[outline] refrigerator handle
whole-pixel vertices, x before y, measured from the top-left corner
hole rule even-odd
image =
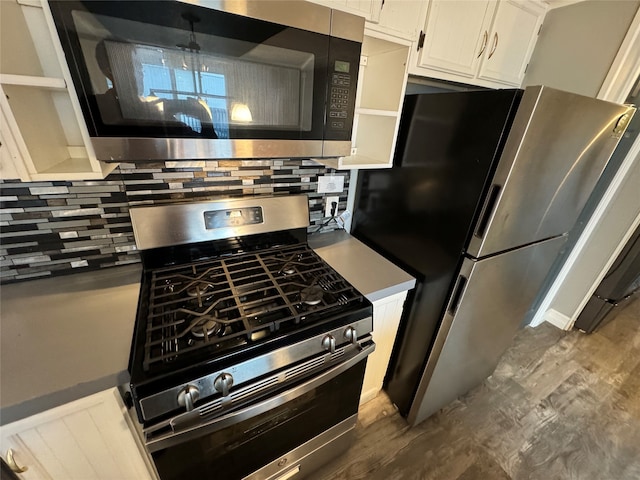
[[[459,304],[465,287],[467,282],[467,278],[463,275],[459,275],[451,297],[451,299],[447,310],[451,315],[455,315],[457,309]]]
[[[499,185],[493,184],[491,188],[484,205],[474,232],[475,236],[482,239],[486,231],[489,221],[494,210],[502,187]]]

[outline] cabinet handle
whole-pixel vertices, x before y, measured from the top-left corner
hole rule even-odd
[[[495,52],[498,45],[498,40],[499,40],[497,32],[494,35],[494,42],[493,47],[489,55],[488,54],[488,59],[490,59]]]
[[[8,449],[6,456],[7,462],[6,462],[11,470],[16,473],[22,473],[28,470],[28,467],[20,467],[16,462],[14,457],[14,453],[12,449]]]
[[[478,58],[480,58],[484,52],[486,48],[488,41],[488,33],[485,29],[483,36],[483,41],[481,49],[477,57]]]

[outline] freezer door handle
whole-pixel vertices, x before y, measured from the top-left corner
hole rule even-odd
[[[489,222],[497,203],[502,186],[494,184],[491,187],[480,215],[474,234],[477,238],[483,238]]]
[[[450,300],[449,306],[447,310],[451,315],[455,315],[457,309],[465,287],[467,283],[467,278],[463,275],[459,275]]]

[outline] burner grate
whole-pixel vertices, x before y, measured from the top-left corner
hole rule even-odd
[[[147,317],[144,362],[144,369],[148,370],[157,364],[167,364],[199,350],[224,351],[260,341],[272,335],[292,331],[300,326],[320,321],[354,303],[361,303],[364,299],[355,289],[306,245],[295,245],[224,257],[192,264],[156,269],[151,273],[150,303]]]

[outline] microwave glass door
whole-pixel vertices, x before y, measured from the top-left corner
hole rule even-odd
[[[176,2],[97,2],[63,2],[61,10],[67,37],[77,68],[74,75],[79,77],[84,95],[83,109],[93,135],[131,137],[196,137],[214,139],[264,138],[269,139],[317,139],[323,137],[328,55],[330,41],[329,36],[219,11]]]

